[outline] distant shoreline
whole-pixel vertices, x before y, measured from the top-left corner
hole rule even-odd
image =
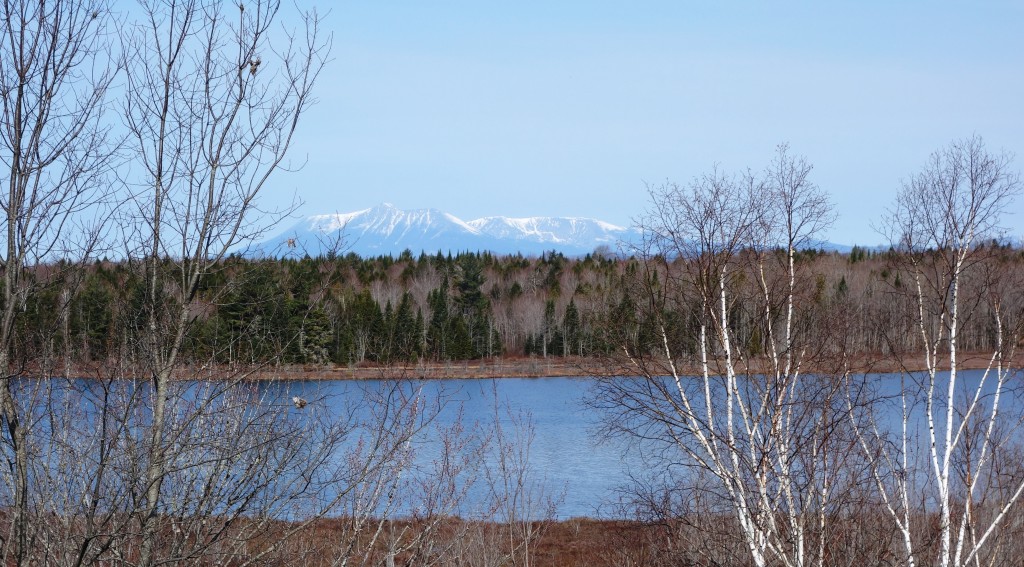
[[[437,380],[442,379],[540,378],[553,377],[608,377],[637,375],[636,368],[617,360],[573,357],[502,357],[487,359],[439,362],[423,362],[385,365],[368,363],[346,366],[289,365],[259,369],[252,373],[250,380],[278,380],[301,381],[401,379]],[[900,367],[892,359],[881,357],[861,357],[859,364],[848,370],[855,374],[900,372]],[[992,353],[960,353],[960,370],[985,369]],[[1018,353],[1008,366],[1015,369],[1024,368],[1024,355]],[[685,375],[700,375],[700,366],[689,365],[678,370]],[[835,374],[837,369],[805,369],[803,373],[816,373]],[[917,365],[906,369],[912,371],[924,371],[923,361],[918,356]]]

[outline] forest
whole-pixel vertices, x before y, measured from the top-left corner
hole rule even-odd
[[[750,566],[901,565],[1016,565],[1024,554],[1024,442],[1018,349],[1024,333],[1024,255],[1005,216],[1023,188],[1009,151],[991,150],[977,134],[942,145],[894,189],[894,199],[876,221],[884,248],[856,248],[844,254],[814,249],[837,216],[828,193],[813,182],[811,164],[781,143],[765,167],[728,172],[715,167],[686,183],[649,186],[638,243],[577,258],[505,256],[469,251],[360,258],[339,247],[316,258],[290,250],[281,257],[247,257],[295,207],[271,208],[262,200],[278,176],[299,165],[288,157],[333,46],[320,13],[277,1],[143,0],[129,8],[97,0],[8,1],[0,3],[0,536],[0,565],[124,566],[193,565],[735,565]],[[545,492],[531,464],[532,422],[493,395],[493,420],[439,419],[446,410],[462,416],[456,395],[414,378],[343,382],[360,395],[328,395],[288,376],[289,370],[509,358],[539,360],[561,357],[595,367],[589,409],[603,416],[597,439],[615,435],[641,450],[644,467],[622,491],[616,520],[557,520],[558,495]]]
[[[554,251],[538,257],[502,256],[473,252],[414,255],[407,251],[398,257],[361,258],[357,256],[248,259],[232,255],[214,267],[200,282],[185,354],[196,362],[213,360],[225,364],[355,365],[509,357],[608,357],[618,346],[608,321],[615,321],[615,333],[634,333],[638,345],[656,349],[651,315],[632,293],[639,277],[655,278],[672,277],[673,262],[619,257],[607,251],[572,259]],[[813,278],[801,292],[816,311],[802,322],[803,332],[817,334],[836,353],[877,357],[921,347],[919,335],[913,332],[916,305],[901,293],[910,278],[900,267],[899,252],[855,247],[848,253],[800,250],[794,261]],[[132,333],[142,308],[143,284],[125,264],[98,259],[87,267],[63,321],[54,320],[62,290],[57,285],[31,298],[22,321],[25,357],[49,344],[73,360],[87,363],[101,360],[136,338]],[[741,283],[747,286],[730,305],[729,317],[737,329],[737,347],[748,358],[764,354],[764,329],[759,328],[754,274],[747,274]],[[962,329],[961,342],[969,353],[992,349],[996,334],[983,305]],[[978,245],[989,261],[1015,271],[1024,266],[1024,251],[992,240]],[[833,336],[837,317],[842,317],[843,336]],[[674,313],[677,325],[685,325],[686,313]],[[661,274],[651,263],[666,264]],[[55,328],[63,329],[55,338],[48,331]],[[60,268],[41,266],[39,272]]]

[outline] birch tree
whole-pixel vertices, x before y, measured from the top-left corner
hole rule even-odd
[[[1004,280],[1008,274],[984,243],[999,234],[1001,218],[1021,188],[1019,175],[1011,169],[1010,155],[990,153],[979,136],[956,141],[931,155],[921,171],[905,182],[886,221],[900,270],[908,284],[901,288],[916,304],[916,349],[894,348],[894,360],[902,370],[895,410],[879,408],[878,412],[849,411],[865,456],[869,458],[873,482],[902,541],[902,553],[907,565],[933,564],[944,566],[979,565],[993,557],[987,551],[1024,491],[1024,478],[1019,473],[1002,474],[1020,416],[1008,396],[1015,375],[1010,366],[1021,329],[1008,323],[1020,316],[1010,312],[1013,297]],[[960,333],[967,322],[988,312],[994,345],[978,378],[963,376]],[[897,414],[894,426],[880,414],[886,411]],[[937,515],[937,525],[930,524],[930,515]]]
[[[843,489],[842,442],[837,381],[804,373],[805,365],[819,353],[801,323],[807,310],[807,275],[796,258],[797,251],[831,221],[829,201],[809,179],[810,166],[780,145],[775,162],[763,174],[726,175],[718,171],[696,178],[687,188],[671,184],[651,190],[652,208],[642,222],[644,263],[637,287],[650,332],[626,333],[618,346],[641,378],[618,378],[603,382],[602,404],[613,412],[612,425],[640,438],[667,465],[691,467],[708,473],[739,530],[753,565],[822,565],[826,560],[826,524],[837,493]],[[763,338],[763,356],[755,356],[738,328],[743,319],[750,320]],[[756,305],[752,313],[737,313],[741,305]],[[686,367],[696,367],[698,376],[686,376]],[[637,344],[632,337],[646,337],[649,344]]]

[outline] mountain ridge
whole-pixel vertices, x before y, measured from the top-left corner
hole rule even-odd
[[[513,254],[536,255],[551,251],[580,256],[593,252],[600,247],[616,251],[621,244],[639,241],[638,229],[622,227],[602,220],[585,217],[521,217],[487,216],[467,221],[435,208],[405,210],[385,202],[372,207],[351,212],[312,215],[306,217],[276,236],[257,245],[257,254],[274,256],[290,254],[294,250],[313,256],[325,253],[329,247],[324,243],[341,242],[341,252],[353,252],[362,256],[398,255],[408,249],[415,254],[424,253],[492,252],[498,254]],[[831,250],[848,251],[850,247],[823,242],[818,246]]]
[[[278,235],[258,245],[259,253],[273,255],[295,248],[313,256],[324,251],[319,243],[341,239],[343,251],[366,255],[400,254],[407,249],[415,253],[474,251],[488,251],[500,254],[538,254],[552,250],[571,255],[583,255],[602,245],[614,248],[622,237],[628,238],[635,231],[603,221],[581,217],[519,217],[491,216],[465,221],[449,213],[433,208],[404,210],[389,203],[382,203],[373,207],[345,213],[320,214],[308,216]]]

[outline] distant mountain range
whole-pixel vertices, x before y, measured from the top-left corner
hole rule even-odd
[[[259,246],[260,252],[269,255],[285,254],[290,249],[297,249],[313,255],[321,252],[326,244],[340,238],[343,251],[368,256],[388,254],[397,255],[407,249],[417,255],[421,252],[432,254],[437,252],[488,251],[499,254],[515,254],[534,255],[553,250],[569,255],[581,255],[592,252],[599,246],[606,246],[615,251],[618,242],[636,236],[636,231],[594,219],[570,217],[543,217],[513,218],[496,216],[464,221],[453,215],[434,209],[402,210],[387,202],[371,208],[353,212],[310,216]]]
[[[634,241],[639,235],[638,231],[595,219],[574,217],[539,217],[517,218],[494,216],[467,221],[436,209],[402,210],[387,202],[371,208],[353,212],[310,216],[258,246],[258,253],[273,256],[290,254],[294,251],[316,255],[322,253],[330,243],[341,241],[340,250],[366,256],[390,254],[396,256],[408,248],[414,255],[467,251],[488,251],[498,254],[538,255],[547,251],[555,250],[567,255],[578,256],[592,252],[599,247],[606,247],[615,253],[620,242]],[[846,250],[850,248],[822,242],[823,249]]]

